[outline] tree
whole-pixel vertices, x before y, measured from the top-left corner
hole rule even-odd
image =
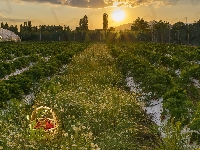
[[[85,15],[83,19],[83,30],[86,31],[88,30],[88,17]]]
[[[1,28],[5,27],[4,26],[3,21],[1,24]]]
[[[6,22],[5,26],[3,27],[6,29],[10,28],[9,27],[8,23]]]
[[[192,24],[192,28],[190,27],[191,36],[191,40],[194,40],[190,42],[193,42],[194,45],[199,45],[200,43],[200,20],[197,21],[194,21],[193,26]]]
[[[153,29],[156,30],[157,34],[157,35],[161,35],[158,37],[161,37],[161,41],[163,44],[164,39],[164,35],[163,37],[164,31],[166,31],[167,30],[169,26],[169,22],[167,22],[160,20],[159,22],[155,21],[153,24]],[[167,37],[166,35],[165,37]]]
[[[149,27],[148,23],[146,20],[145,22],[143,18],[139,18],[139,16],[133,23],[131,27],[131,30],[134,31],[139,31],[139,34],[137,34],[137,40],[138,38],[141,42],[142,38],[144,41],[146,39],[146,35],[144,33],[145,30],[146,32]]]
[[[85,39],[84,35],[85,34],[83,33],[88,31],[88,18],[86,15],[81,19],[80,19],[79,23],[79,27],[76,28],[76,29],[78,32],[79,34],[80,30],[82,35],[79,36],[79,37],[81,41]]]
[[[105,32],[105,34],[108,28],[108,16],[105,12],[103,15],[103,29]]]
[[[71,34],[71,30],[69,26],[64,25],[63,35],[64,37],[63,36],[64,40],[71,40],[70,36]]]
[[[81,29],[82,31],[83,27],[83,19],[80,19],[79,24],[79,29]]]
[[[88,29],[88,17],[85,15],[81,20],[80,18],[79,25],[80,30],[85,31],[89,30]]]
[[[64,25],[64,31],[70,32],[71,30],[69,26]]]
[[[148,27],[148,22],[143,20],[143,18],[139,18],[139,16],[133,23],[131,27],[131,30],[136,31],[141,31],[139,32],[143,31],[142,32],[148,29],[149,25]]]
[[[28,29],[31,33],[32,26],[31,21],[28,21]]]
[[[88,31],[85,36],[85,42],[90,42],[91,41],[89,36]]]
[[[186,36],[186,31],[187,33],[186,29],[186,25],[182,22],[178,21],[180,22],[175,23],[172,27],[172,31],[174,38],[178,43],[182,43],[183,41],[184,38],[185,40]]]

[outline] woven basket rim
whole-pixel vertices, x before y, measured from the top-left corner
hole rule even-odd
[[[31,115],[31,119],[30,122],[32,122],[37,119],[40,120],[41,119],[45,119],[43,120],[47,119],[53,121],[54,128],[52,128],[45,130],[45,132],[52,131],[56,130],[58,127],[58,123],[56,115],[52,109],[46,106],[41,106],[39,107],[34,109],[34,110]],[[51,112],[52,118],[47,118],[49,117],[45,118],[47,117],[44,118],[40,117],[36,118],[36,116],[35,116],[38,110],[39,110],[42,109],[47,110]],[[34,128],[34,126],[33,128],[31,124],[30,123],[30,127],[32,130],[37,130],[35,129]]]

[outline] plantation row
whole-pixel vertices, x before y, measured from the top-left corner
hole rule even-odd
[[[43,43],[37,42],[39,43],[24,43],[20,44],[14,43],[1,43],[0,52],[0,61],[2,62],[8,60],[13,60],[14,58],[26,56],[33,55],[33,54],[40,55],[43,57],[46,57],[57,54],[63,51],[66,47],[71,48],[73,49],[74,45],[74,43],[69,42],[67,43],[60,43],[42,42]],[[83,44],[77,43],[75,44],[77,45],[81,45]]]
[[[34,44],[19,44],[21,45],[13,44],[9,44],[11,47],[11,52],[13,53],[15,52],[27,55],[28,54],[30,55],[27,57],[23,57],[24,55],[17,59],[12,62],[0,62],[0,69],[1,73],[0,76],[2,79],[5,75],[9,75],[17,69],[21,69],[27,67],[29,68],[20,74],[11,76],[6,80],[1,80],[0,85],[0,101],[2,106],[2,103],[14,98],[20,99],[24,94],[28,94],[34,86],[36,84],[42,79],[49,77],[59,72],[63,65],[68,64],[71,60],[72,56],[85,49],[89,44],[71,43],[42,43],[40,44],[36,43]],[[4,43],[2,47],[8,46]],[[10,51],[7,48],[6,51]],[[16,49],[15,51],[12,49]],[[32,63],[33,65],[29,65]],[[9,52],[4,52],[7,53]]]
[[[116,58],[117,68],[122,72],[125,77],[132,76],[135,82],[139,85],[143,92],[137,94],[150,93],[149,96],[146,96],[146,100],[154,99],[163,98],[163,104],[164,110],[163,115],[168,114],[166,110],[169,110],[169,115],[177,121],[181,121],[189,126],[192,130],[199,131],[198,127],[200,124],[200,113],[199,109],[200,103],[199,101],[200,97],[200,88],[194,82],[198,82],[200,79],[200,67],[198,63],[200,59],[200,48],[162,44],[140,43],[136,44],[123,44],[109,45],[112,52],[112,55]],[[200,140],[199,134],[193,133],[192,138]]]
[[[4,78],[7,75],[9,75],[17,70],[20,70],[24,68],[29,67],[31,63],[36,63],[36,62],[39,58],[36,54],[35,56],[23,57],[13,60],[15,61],[9,62],[0,62],[0,78]]]

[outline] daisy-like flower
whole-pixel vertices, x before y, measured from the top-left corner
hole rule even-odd
[[[30,119],[29,115],[26,116],[27,120],[31,120]]]

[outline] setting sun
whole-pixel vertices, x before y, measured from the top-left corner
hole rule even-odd
[[[125,17],[125,12],[123,10],[119,9],[116,10],[112,12],[112,17],[115,21],[119,22],[123,20]]]

